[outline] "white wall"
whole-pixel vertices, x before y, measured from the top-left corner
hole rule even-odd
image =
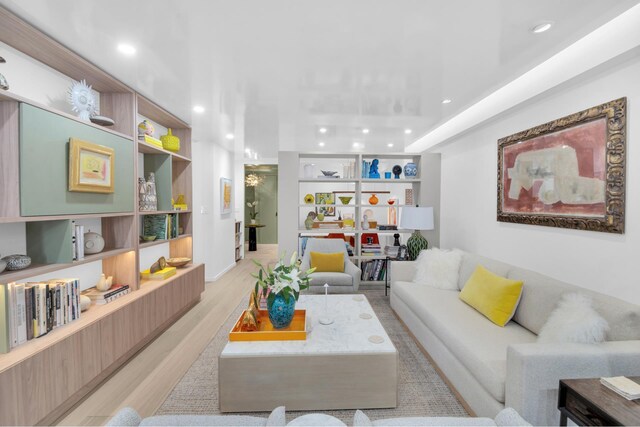
[[[634,137],[640,134],[640,112],[634,109],[634,103],[640,101],[640,55],[636,52],[622,59],[614,60],[567,83],[549,93],[543,95],[456,139],[442,150],[441,242],[443,247],[457,247],[540,272],[559,279],[640,304],[640,277],[637,266],[640,249],[640,187],[639,183],[640,154]],[[622,96],[628,98],[627,128],[626,231],[623,235],[496,222],[497,150],[497,139]]]
[[[205,280],[210,281],[215,280],[235,265],[235,212],[221,216],[220,187],[220,178],[225,177],[234,180],[234,154],[228,150],[216,144],[208,142],[197,142],[192,145],[193,173],[193,222],[194,234],[193,239],[194,263],[205,263]],[[233,186],[240,185],[234,181]]]

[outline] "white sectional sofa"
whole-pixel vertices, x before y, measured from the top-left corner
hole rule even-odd
[[[615,298],[562,282],[540,274],[464,251],[459,271],[458,288],[462,289],[478,264],[498,275],[524,281],[523,293],[514,317],[504,328],[497,326],[458,298],[459,291],[444,290],[412,283],[417,262],[393,262],[390,269],[391,289],[391,307],[410,330],[472,410],[479,416],[493,417],[506,406],[515,408],[523,418],[535,425],[558,425],[557,395],[559,379],[625,375],[640,376],[640,307]],[[537,343],[537,335],[564,293],[581,292],[592,297],[594,307],[610,326],[606,342],[592,345],[582,344]]]

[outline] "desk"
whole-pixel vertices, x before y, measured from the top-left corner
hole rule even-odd
[[[267,226],[263,224],[249,224],[245,227],[249,229],[249,251],[256,251],[257,249],[257,234],[256,229],[261,228]]]
[[[601,384],[599,378],[593,379],[580,379],[560,380],[558,404],[558,408],[561,412],[560,426],[567,426],[567,417],[579,425],[640,425],[640,400],[629,401]],[[633,381],[640,382],[640,377],[630,377]]]

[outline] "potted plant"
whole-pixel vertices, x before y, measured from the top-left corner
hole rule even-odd
[[[251,224],[255,224],[256,223],[256,219],[259,213],[256,209],[258,202],[256,199],[255,201],[251,202],[247,202],[247,206],[251,209],[249,213],[251,222]]]
[[[295,309],[295,304],[299,297],[300,291],[308,288],[310,279],[309,275],[316,269],[312,268],[304,272],[299,270],[300,264],[297,258],[297,253],[293,252],[288,264],[284,260],[284,253],[272,270],[270,266],[265,267],[254,259],[254,263],[260,268],[257,273],[251,275],[257,279],[255,287],[256,295],[267,294],[267,309],[271,323],[275,328],[280,329],[289,326],[293,318]]]

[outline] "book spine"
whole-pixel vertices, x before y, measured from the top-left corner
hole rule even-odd
[[[44,336],[47,332],[47,294],[48,292],[46,284],[41,284],[39,289],[40,293],[40,298],[39,311],[40,315],[39,322],[39,336]]]
[[[46,318],[45,330],[48,332],[52,330],[52,318],[53,308],[52,291],[50,286],[46,284],[46,311],[45,320]]]
[[[17,318],[17,344],[19,345],[24,344],[27,340],[26,317],[25,285],[23,284],[18,284],[16,287]]]
[[[10,347],[13,348],[17,345],[16,318],[16,304],[15,293],[14,286],[15,288],[15,283],[8,284],[9,292],[9,313],[10,343]]]
[[[80,304],[79,298],[80,298],[79,280],[75,278],[74,283],[74,293],[75,291],[74,303],[76,318],[77,319],[81,317]]]
[[[10,345],[9,312],[9,300],[8,285],[0,284],[0,353],[5,353],[9,352],[11,347]]]
[[[35,285],[35,294],[34,305],[35,309],[34,314],[34,338],[37,338],[40,334],[40,304],[41,298],[40,285]]]
[[[75,220],[71,220],[71,234],[72,254],[72,258],[73,260],[77,260],[77,242],[76,229]]]
[[[25,288],[25,311],[27,335],[27,340],[31,340],[33,337],[33,326],[32,295],[32,291],[34,287],[30,286]]]

